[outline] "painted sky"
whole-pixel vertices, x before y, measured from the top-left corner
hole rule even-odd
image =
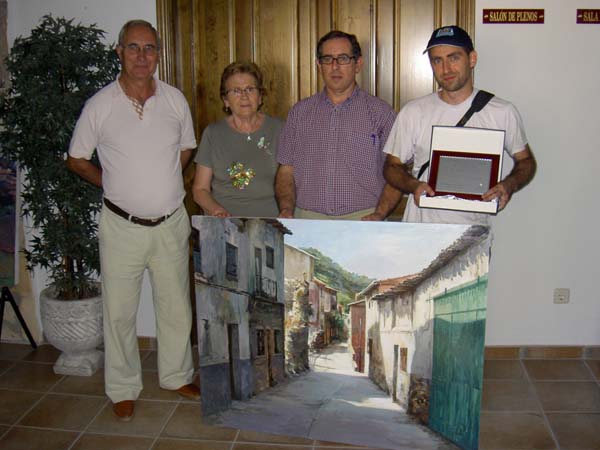
[[[372,278],[381,279],[396,277],[416,273],[424,268],[469,227],[464,225],[432,224],[414,224],[394,222],[326,221],[302,220],[298,219],[289,220],[278,219],[294,234],[285,236],[286,243],[298,248],[309,247],[316,248],[349,271]]]

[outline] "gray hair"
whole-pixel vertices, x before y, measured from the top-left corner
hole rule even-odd
[[[144,20],[139,19],[135,19],[129,21],[124,24],[119,33],[118,38],[118,44],[121,48],[125,46],[125,38],[128,31],[132,28],[138,26],[142,26],[147,28],[152,31],[156,39],[157,44],[157,48],[160,49],[161,47],[160,37],[155,27],[150,23]]]

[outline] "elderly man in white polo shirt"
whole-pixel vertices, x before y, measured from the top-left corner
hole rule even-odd
[[[136,318],[144,270],[148,269],[151,280],[157,327],[159,381],[162,388],[176,391],[188,398],[199,399],[199,388],[191,383],[193,371],[190,337],[192,315],[189,295],[188,254],[189,220],[182,203],[185,193],[183,186],[182,169],[187,163],[196,144],[189,106],[180,91],[154,78],[159,56],[159,41],[157,31],[150,23],[138,19],[125,24],[120,32],[117,52],[121,62],[121,72],[118,79],[101,90],[87,102],[77,123],[71,142],[67,166],[88,181],[104,189],[104,204],[100,219],[99,232],[104,308],[105,370],[106,393],[113,403],[113,411],[120,420],[127,421],[133,417],[134,403],[142,389],[141,370],[136,333]],[[95,148],[98,153],[101,169],[89,161]]]

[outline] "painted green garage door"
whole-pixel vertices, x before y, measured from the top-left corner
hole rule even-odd
[[[450,291],[434,299],[434,334],[432,380],[430,400],[430,427],[437,431],[464,449],[474,450],[478,448],[479,423],[483,370],[487,283],[487,276],[475,282]]]

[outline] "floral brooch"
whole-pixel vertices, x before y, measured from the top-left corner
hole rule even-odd
[[[245,168],[243,163],[238,162],[234,162],[228,167],[227,172],[231,180],[232,185],[236,188],[242,190],[249,185],[250,181],[254,178],[255,174],[254,169],[250,168]]]

